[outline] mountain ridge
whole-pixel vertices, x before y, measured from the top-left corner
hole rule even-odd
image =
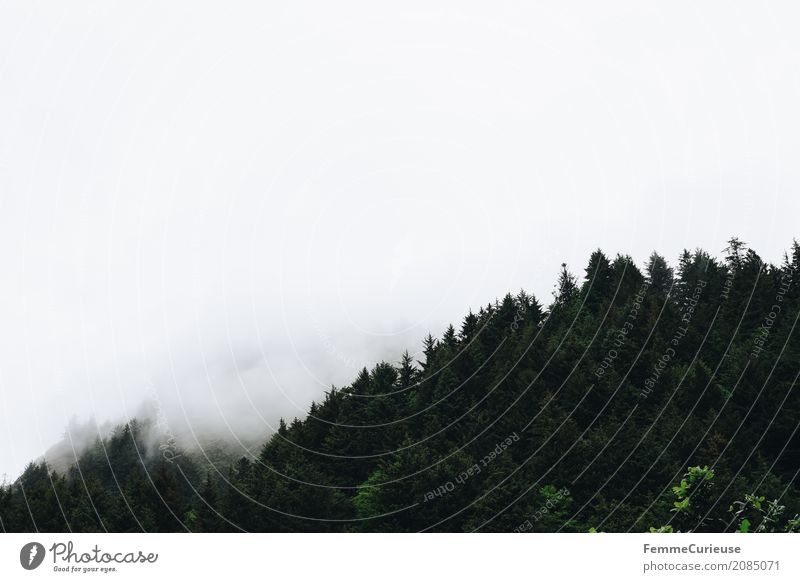
[[[800,313],[800,247],[795,241],[780,266],[768,264],[734,237],[720,260],[700,250],[682,252],[675,270],[655,252],[641,271],[630,257],[593,252],[581,281],[563,265],[549,306],[521,290],[466,315],[458,329],[451,324],[439,338],[426,337],[421,362],[404,353],[397,364],[383,362],[361,371],[350,385],[328,391],[303,420],[282,421],[258,451],[232,461],[227,452],[211,460],[189,453],[152,443],[145,423],[131,420],[82,454],[73,467],[54,472],[44,463],[32,463],[18,480],[0,489],[0,523],[4,531],[584,531],[796,531],[800,500],[797,488],[800,404],[795,384],[800,373],[800,348],[795,327]]]

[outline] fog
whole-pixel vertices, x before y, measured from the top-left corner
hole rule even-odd
[[[362,366],[420,349],[420,339],[506,292],[526,288],[548,303],[559,264],[566,262],[579,275],[593,249],[631,254],[641,264],[654,248],[673,260],[684,247],[720,252],[731,235],[739,235],[766,259],[778,262],[797,231],[800,177],[800,45],[796,3],[475,3],[274,2],[250,4],[59,2],[6,2],[0,9],[0,471],[12,477],[59,439],[70,422],[116,422],[155,409],[189,441],[208,433],[247,444],[271,434],[279,418],[298,416],[332,384],[346,384]]]

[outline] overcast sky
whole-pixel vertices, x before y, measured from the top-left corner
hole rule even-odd
[[[205,5],[197,2],[4,2],[0,7],[0,469],[11,477],[59,438],[70,418],[118,419],[132,416],[145,400],[157,400],[174,422],[241,434],[270,433],[279,415],[298,416],[332,383],[345,384],[362,365],[418,349],[420,338],[505,293],[524,287],[548,302],[559,265],[565,260],[580,275],[592,249],[628,253],[641,262],[656,248],[673,261],[683,247],[721,251],[730,235],[737,234],[768,260],[777,261],[797,233],[800,181],[800,15],[795,2],[430,2],[292,2]]]

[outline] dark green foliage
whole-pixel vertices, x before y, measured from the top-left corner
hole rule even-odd
[[[363,369],[349,386],[331,389],[303,420],[283,421],[260,450],[224,466],[203,464],[184,452],[167,456],[143,437],[146,427],[133,422],[86,450],[74,467],[59,475],[42,464],[31,464],[16,482],[0,487],[0,525],[4,531],[391,531],[795,531],[799,528],[800,496],[795,482],[800,468],[800,388],[800,347],[796,326],[800,303],[800,247],[795,242],[780,267],[768,264],[736,238],[731,240],[721,261],[700,250],[682,253],[675,271],[654,252],[642,273],[628,256],[607,257],[599,250],[593,253],[580,282],[563,265],[550,307],[545,308],[526,292],[506,296],[467,315],[460,324],[447,327],[440,338],[426,337],[420,355],[402,354],[397,362]]]

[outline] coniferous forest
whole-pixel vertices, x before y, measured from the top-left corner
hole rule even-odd
[[[3,531],[80,532],[214,532],[218,531],[321,532],[642,532],[771,532],[800,530],[800,434],[800,342],[796,327],[800,316],[800,246],[795,242],[780,265],[767,264],[741,241],[733,238],[721,256],[685,251],[674,265],[655,253],[640,267],[630,257],[593,252],[583,272],[573,273],[565,265],[547,302],[520,291],[471,312],[438,337],[425,337],[423,354],[405,354],[362,371],[348,386],[331,388],[302,418],[283,422],[256,453],[222,461],[197,450],[164,455],[148,419],[133,420],[81,452],[75,465],[55,471],[42,462],[31,463],[18,479],[0,488],[0,526]]]

